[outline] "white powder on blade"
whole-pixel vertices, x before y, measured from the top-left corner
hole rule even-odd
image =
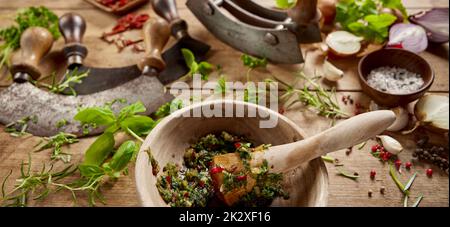
[[[403,68],[393,67],[380,67],[371,71],[367,78],[367,83],[372,87],[378,90],[392,94],[405,94],[414,92],[420,89],[424,85],[424,81],[421,75],[411,72]]]

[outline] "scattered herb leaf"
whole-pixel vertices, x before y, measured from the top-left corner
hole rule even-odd
[[[202,80],[208,80],[209,76],[213,69],[213,65],[205,61],[199,62],[201,63],[196,62],[195,56],[194,56],[193,52],[188,49],[182,48],[184,49],[181,49],[186,64],[189,68],[190,70],[189,75],[192,76],[197,73],[201,75]]]
[[[56,135],[45,139],[48,142],[35,151],[38,152],[51,148],[53,149],[52,151],[51,160],[61,160],[65,163],[69,163],[71,159],[71,155],[62,151],[62,146],[73,144],[79,142],[79,141],[75,135],[62,132],[61,132]]]

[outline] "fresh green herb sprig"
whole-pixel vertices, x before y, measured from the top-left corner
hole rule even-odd
[[[12,122],[6,125],[4,131],[10,134],[11,136],[16,137],[20,137],[26,134],[26,131],[28,127],[30,122],[36,124],[38,120],[37,116],[28,116],[13,122]]]
[[[266,79],[266,82],[269,83],[277,82],[282,85],[282,89],[286,92],[280,97],[280,101],[286,103],[286,109],[299,102],[304,104],[304,105],[313,109],[317,112],[318,115],[326,117],[334,120],[338,118],[345,118],[349,116],[348,114],[342,111],[337,103],[336,96],[334,87],[330,92],[326,90],[312,79],[306,76],[301,70],[297,75],[297,81],[292,85],[287,83],[273,76],[276,79]],[[296,86],[301,80],[306,82],[303,89],[297,89]],[[297,96],[294,100],[289,103],[288,102],[293,96]],[[313,88],[308,88],[311,86]]]
[[[182,100],[178,99],[175,99],[170,102],[167,103],[162,106],[156,111],[154,115],[159,119],[161,119],[165,117],[170,115],[173,111],[175,111],[184,107],[184,104]]]
[[[75,115],[74,119],[81,122],[83,124],[102,126],[106,127],[105,132],[114,133],[120,130],[128,133],[139,141],[143,142],[143,139],[139,136],[147,135],[155,125],[155,121],[151,118],[147,116],[139,115],[137,113],[142,113],[146,111],[146,109],[142,102],[137,102],[121,109],[118,115],[114,113],[110,106],[107,105],[102,107],[92,107],[83,109]]]
[[[368,42],[383,43],[388,38],[389,28],[398,18],[394,15],[386,13],[382,13],[383,8],[398,10],[402,13],[405,20],[408,16],[405,8],[400,0],[340,0],[336,6],[336,20],[342,27],[344,29],[356,35],[364,37]]]
[[[414,173],[414,174],[409,180],[406,185],[403,184],[397,176],[395,172],[395,168],[393,166],[391,162],[389,162],[389,173],[391,177],[404,196],[404,206],[407,207],[408,205],[408,200],[410,196],[410,189],[417,176],[417,173]],[[420,203],[423,198],[423,195],[420,195],[415,202],[412,207],[417,207]]]
[[[149,117],[137,114],[147,111],[142,103],[138,102],[124,107],[116,115],[112,110],[112,105],[118,102],[123,103],[124,99],[116,99],[102,107],[93,107],[81,109],[75,118],[85,124],[103,126],[107,127],[105,132],[94,141],[87,150],[82,163],[74,167],[71,165],[62,171],[56,172],[51,169],[43,168],[42,172],[31,173],[31,155],[28,163],[21,165],[21,176],[17,181],[18,183],[11,192],[5,194],[5,183],[10,174],[5,179],[2,186],[3,191],[2,205],[9,206],[26,206],[29,198],[42,199],[46,198],[49,194],[64,190],[70,191],[75,202],[77,201],[77,193],[87,193],[89,205],[95,206],[98,201],[105,203],[101,190],[101,187],[105,182],[117,180],[120,176],[128,174],[128,166],[136,157],[143,139],[139,136],[147,135],[156,123]],[[75,137],[64,134],[60,134],[49,140],[41,149],[54,147],[59,149],[64,145],[77,141]],[[124,142],[116,151],[114,148],[116,142],[114,138],[114,134],[120,131],[128,133],[135,138],[137,142],[131,140]],[[65,177],[77,177],[68,183]],[[78,169],[80,176],[74,175]],[[28,171],[23,170],[28,165]]]
[[[12,173],[12,171],[4,178],[2,185],[2,194],[1,205],[4,206],[25,207],[30,199],[37,200],[44,200],[51,192],[55,192],[58,190],[51,186],[55,186],[55,182],[65,178],[74,174],[77,168],[70,165],[60,171],[54,171],[52,164],[48,169],[44,163],[40,172],[31,172],[32,163],[31,160],[31,155],[30,155],[27,163],[22,162],[20,166],[20,177],[16,181],[14,188],[10,192],[6,193],[5,188],[5,183]]]
[[[38,86],[42,86],[46,88],[51,92],[56,94],[60,94],[64,92],[67,88],[71,91],[70,95],[75,96],[77,95],[76,91],[72,88],[73,84],[80,84],[82,83],[82,79],[88,76],[89,75],[89,71],[81,72],[79,72],[77,68],[73,70],[66,74],[65,80],[60,83],[59,84],[56,80],[56,74],[54,73],[51,75],[52,79],[52,83],[50,84],[46,84],[38,82],[34,83]]]
[[[189,75],[192,76],[197,73],[201,75],[201,79],[205,81],[209,79],[209,75],[213,70],[213,65],[208,62],[204,61],[200,62],[196,62],[195,56],[191,50],[184,48],[181,50],[187,66],[188,66],[190,70]]]
[[[52,148],[52,151],[51,160],[60,160],[64,162],[65,163],[69,163],[71,159],[71,154],[62,151],[62,147],[66,145],[73,144],[79,142],[79,141],[76,136],[72,134],[61,132],[56,135],[45,139],[48,142],[42,146],[34,152],[39,152],[48,149]],[[37,146],[41,144],[43,142],[41,141]]]
[[[0,47],[0,70],[4,64],[8,62],[12,52],[20,47],[20,38],[22,34],[26,29],[30,27],[37,26],[45,28],[49,30],[55,40],[60,37],[60,33],[58,27],[58,16],[47,8],[43,6],[38,7],[31,7],[19,10],[15,18],[16,25],[11,26],[0,30],[0,40],[5,41]]]

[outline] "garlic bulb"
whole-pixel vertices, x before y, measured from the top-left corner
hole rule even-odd
[[[336,67],[332,64],[326,59],[325,60],[323,66],[323,71],[324,75],[327,80],[335,82],[343,78],[344,76],[344,72]]]
[[[401,130],[407,126],[409,121],[409,115],[407,110],[406,110],[402,107],[397,107],[392,109],[391,109],[395,114],[396,115],[396,119],[394,123],[388,128],[387,127],[387,131],[396,132]]]
[[[385,149],[385,150],[394,155],[397,155],[403,151],[403,147],[402,146],[398,141],[391,137],[390,136],[382,135],[383,136],[378,136],[376,137],[380,140],[382,145]]]

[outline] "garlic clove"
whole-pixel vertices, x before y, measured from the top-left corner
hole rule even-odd
[[[388,126],[387,131],[395,132],[399,131],[403,129],[408,125],[409,119],[409,115],[407,110],[402,107],[397,107],[392,109],[391,109],[395,114],[396,115],[396,119],[393,124],[389,127]]]
[[[344,76],[344,72],[332,64],[326,59],[325,60],[323,66],[323,72],[327,80],[335,82],[343,78]]]
[[[384,135],[380,136],[377,136],[377,137],[381,142],[382,146],[390,153],[394,155],[397,155],[403,151],[403,147],[402,146],[398,141],[391,137],[389,136]]]

